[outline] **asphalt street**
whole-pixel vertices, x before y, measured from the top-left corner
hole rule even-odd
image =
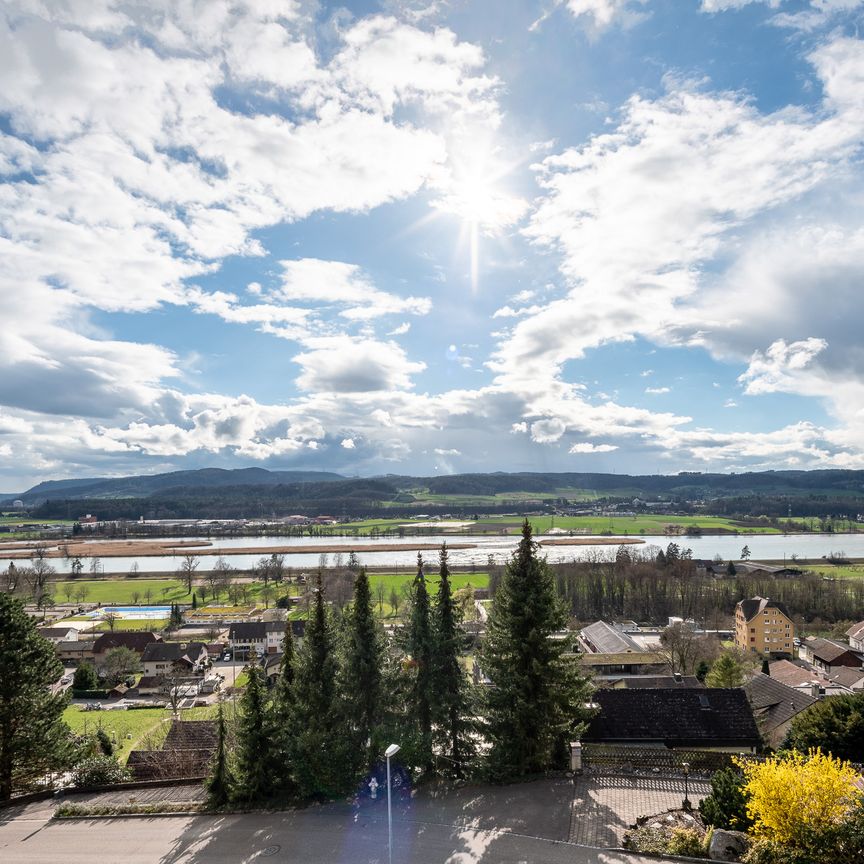
[[[249,862],[279,862],[289,864],[387,864],[387,823],[376,814],[355,813],[346,808],[313,808],[303,811],[224,816],[148,817],[51,821],[51,806],[46,803],[0,814],[0,860],[7,864],[139,864],[245,864]],[[504,831],[412,820],[394,822],[393,864],[590,864],[645,864],[659,860],[594,849]]]

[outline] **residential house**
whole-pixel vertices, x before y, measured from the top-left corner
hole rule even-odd
[[[146,646],[142,656],[142,664],[145,678],[187,677],[202,677],[208,663],[208,654],[205,644],[198,642],[177,642],[155,641]]]
[[[823,671],[807,664],[800,660],[794,661],[784,659],[769,662],[769,672],[772,679],[821,699],[827,695],[839,695],[851,693],[849,688],[833,680]]]
[[[849,667],[843,667],[832,672],[829,677],[831,681],[854,692],[864,690],[864,669],[857,669]]]
[[[59,660],[65,664],[78,665],[85,661],[92,661],[93,657],[92,650],[94,642],[90,639],[84,640],[77,638],[73,640],[64,640],[55,644],[55,652]]]
[[[857,669],[861,669],[864,664],[864,655],[851,649],[848,645],[837,641],[815,637],[806,637],[799,648],[799,658],[830,675],[841,668],[847,667]]]
[[[855,624],[846,631],[850,649],[857,651],[864,651],[864,621]]]
[[[284,637],[285,625],[284,621],[263,621],[259,622],[245,622],[232,624],[229,630],[229,643],[236,659],[246,659],[253,655],[275,654],[281,650]]]
[[[803,690],[788,686],[760,672],[753,676],[744,686],[744,690],[752,707],[754,716],[765,743],[773,749],[778,749],[782,746],[793,720],[796,716],[817,702],[818,698]]]
[[[742,689],[683,688],[679,689],[628,689],[598,689],[592,697],[600,712],[591,720],[583,737],[584,742],[643,748],[679,748],[731,752],[754,752],[762,742],[747,696]]]
[[[38,628],[39,635],[51,642],[55,646],[61,642],[78,641],[79,634],[76,628],[59,625],[60,626],[47,626]]]
[[[162,642],[162,637],[151,632],[141,631],[126,631],[122,632],[110,632],[104,633],[97,638],[93,645],[94,657],[98,664],[110,650],[122,647],[135,652],[139,657],[143,656],[147,646],[156,642]]]
[[[655,689],[701,688],[705,685],[695,676],[676,673],[672,675],[628,675],[604,678],[596,680],[597,686],[618,689],[642,689],[646,688]]]
[[[794,624],[785,604],[758,596],[737,602],[735,620],[735,645],[739,650],[767,656],[786,655],[791,656],[793,652]]]
[[[600,677],[615,677],[639,675],[658,675],[667,670],[668,665],[666,660],[661,656],[653,652],[641,652],[609,653],[586,653],[574,655],[569,655],[579,659],[581,669]]]

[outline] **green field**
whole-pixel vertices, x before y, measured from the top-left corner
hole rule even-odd
[[[146,744],[159,747],[167,732],[172,715],[170,709],[150,708],[132,710],[84,711],[80,705],[69,705],[64,712],[63,719],[76,734],[93,734],[100,725],[112,739],[116,736],[117,742],[115,753],[119,761],[124,764],[128,758],[129,752]],[[215,705],[204,708],[187,709],[181,712],[181,719],[208,719],[214,717],[217,709]]]
[[[589,516],[532,516],[530,520],[535,533],[544,533],[553,527],[571,531],[589,534],[603,534],[632,535],[636,534],[663,535],[669,525],[681,528],[683,533],[688,528],[697,528],[705,532],[725,532],[747,534],[774,534],[781,533],[779,529],[769,526],[744,526],[723,517],[701,516],[683,516],[640,515],[607,517]],[[513,517],[500,519],[493,518],[485,519],[482,524],[492,526],[498,521],[513,522]]]

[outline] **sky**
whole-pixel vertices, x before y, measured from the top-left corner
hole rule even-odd
[[[205,466],[332,470],[348,475],[427,475],[474,471],[598,471],[639,473],[864,467],[864,164],[864,0],[366,0],[342,4],[288,0],[0,0],[0,491],[17,492],[46,479],[149,473]]]

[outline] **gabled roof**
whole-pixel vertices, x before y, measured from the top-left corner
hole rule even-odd
[[[265,622],[239,622],[230,624],[229,635],[229,639],[233,641],[257,641],[266,639],[267,625]]]
[[[845,633],[849,638],[864,639],[864,621],[852,625]]]
[[[774,680],[791,687],[798,687],[815,682],[824,686],[829,680],[825,674],[820,670],[811,669],[797,663],[785,659],[769,662],[770,677]]]
[[[589,644],[592,651],[600,653],[642,652],[642,647],[626,634],[604,621],[598,621],[583,628],[580,632],[580,636]]]
[[[850,667],[841,667],[836,672],[832,672],[830,676],[831,680],[843,686],[851,689],[864,679],[864,669],[858,669]]]
[[[160,642],[151,642],[145,649],[142,658],[142,663],[153,662],[176,662],[184,659],[193,664],[198,661],[202,654],[206,652],[206,646],[199,642]]]
[[[757,597],[742,600],[738,603],[744,615],[746,621],[750,621],[758,614],[768,609],[775,609],[791,620],[791,616],[785,604],[779,601],[775,601],[757,596]]]
[[[819,637],[808,637],[803,641],[806,648],[811,651],[814,657],[829,665],[839,659],[845,658],[853,663],[855,659],[859,659],[859,655],[851,649],[848,645]]]
[[[760,672],[743,686],[755,714],[763,725],[763,729],[768,732],[784,723],[819,700],[806,693],[788,686]]]
[[[707,746],[725,746],[754,747],[759,745],[761,740],[746,693],[741,689],[684,688],[680,689],[600,689],[593,696],[601,711],[590,723],[584,737],[586,741],[610,743],[638,743],[659,742],[668,747]]]
[[[693,688],[703,688],[704,686],[696,676],[670,675],[620,675],[612,678],[600,679],[595,682],[599,686],[604,686],[619,689],[625,688],[634,689],[670,689]]]
[[[134,651],[142,655],[148,645],[154,642],[161,641],[161,637],[151,632],[139,631],[104,633],[96,639],[93,645],[93,653],[103,653],[119,647],[124,647]]]
[[[74,628],[70,627],[56,626],[47,626],[38,628],[39,635],[48,639],[59,639],[62,637],[67,635],[70,631],[74,631]]]
[[[185,721],[173,720],[162,749],[194,749],[210,747],[215,748],[217,741],[217,722],[212,720]]]

